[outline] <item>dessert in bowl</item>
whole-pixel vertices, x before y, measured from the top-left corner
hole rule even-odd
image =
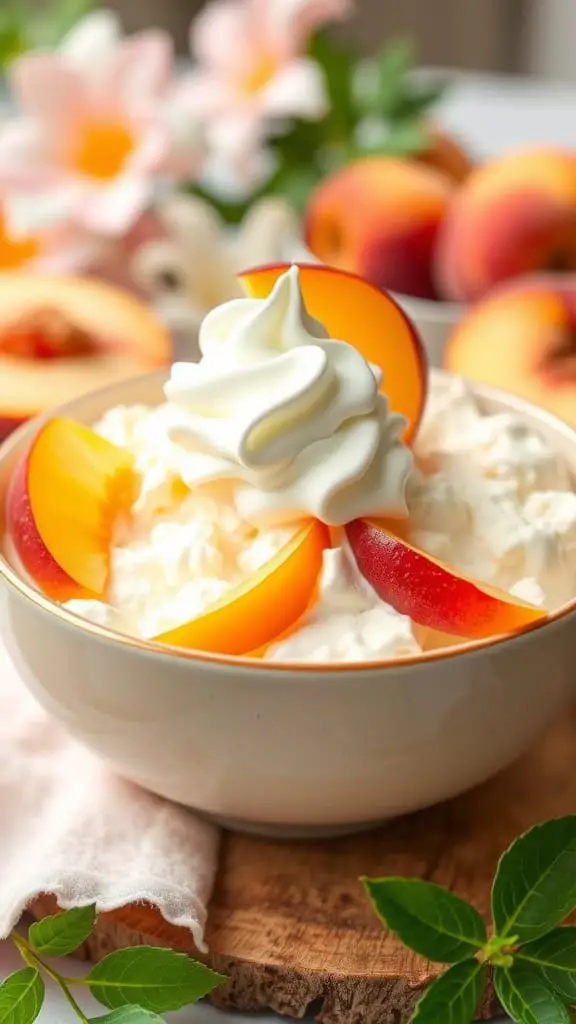
[[[344,832],[448,798],[488,777],[521,754],[574,691],[576,559],[576,436],[565,424],[515,398],[485,388],[470,390],[457,378],[434,372],[423,422],[428,377],[418,337],[394,301],[359,278],[321,266],[264,267],[243,276],[250,295],[211,311],[201,327],[201,363],[185,364],[84,397],[50,417],[20,429],[0,451],[7,643],[31,690],[74,734],[128,779],[236,827],[295,835]]]

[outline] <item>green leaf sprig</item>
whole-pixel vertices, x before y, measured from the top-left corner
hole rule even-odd
[[[492,926],[490,937],[479,911],[446,889],[426,881],[395,877],[363,880],[379,918],[406,946],[430,961],[452,965],[429,985],[417,1005],[411,1021],[420,1024],[472,1024],[482,998],[488,970],[493,972],[495,990],[503,1007],[516,1024],[570,1024],[569,1008],[576,1006],[576,926],[561,924],[576,908],[576,816],[566,816],[537,825],[514,841],[499,861],[491,892]]]
[[[31,925],[27,938],[16,932],[12,933],[12,939],[26,966],[12,974],[0,984],[0,1024],[33,1024],[41,1010],[45,995],[44,978],[53,982],[60,988],[76,1017],[84,1024],[89,1024],[89,1020],[103,1024],[163,1024],[162,1014],[194,1003],[224,982],[225,978],[182,953],[169,949],[144,946],[123,949],[110,954],[94,966],[85,978],[67,977],[59,973],[45,958],[62,957],[74,952],[91,934],[96,922],[96,911],[94,905],[70,910],[45,918]],[[111,1012],[94,1018],[87,1017],[71,991],[74,986],[88,988],[94,998]]]

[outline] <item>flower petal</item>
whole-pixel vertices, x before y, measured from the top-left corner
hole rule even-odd
[[[111,59],[106,82],[101,84],[103,103],[116,110],[119,105],[130,114],[138,115],[142,111],[150,110],[150,104],[160,98],[170,84],[173,70],[173,45],[169,35],[161,30],[150,30],[134,36],[122,42]]]
[[[40,191],[8,193],[3,197],[3,210],[10,234],[18,238],[49,231],[74,219],[78,207],[82,200],[84,191],[78,182],[73,181],[63,182],[58,186],[51,186]]]
[[[232,82],[208,71],[196,70],[184,76],[177,85],[172,100],[180,110],[189,112],[189,116],[204,121],[232,112],[238,106],[239,98]]]
[[[253,16],[253,3],[249,0],[212,0],[201,11],[194,20],[191,27],[190,45],[193,57],[208,69],[224,77],[236,77],[245,73],[247,67],[253,66],[262,47],[262,35],[265,26]]]
[[[59,176],[50,165],[50,156],[46,148],[44,134],[40,131],[36,122],[26,118],[16,118],[6,122],[0,126],[0,187],[17,189],[36,188],[43,187]]]
[[[91,191],[78,215],[78,222],[84,227],[98,235],[120,237],[133,225],[152,199],[155,184],[143,176],[127,173],[107,186]]]
[[[88,101],[87,93],[82,75],[66,65],[62,57],[56,54],[42,53],[29,53],[15,60],[11,65],[8,72],[9,82],[23,111],[32,118],[45,125],[48,131],[61,134],[66,131],[71,122],[78,118]]]
[[[194,178],[204,157],[205,147],[205,131],[200,121],[178,95],[173,93],[168,96],[160,113],[161,121],[167,137],[167,150],[163,161],[159,169],[173,180],[178,180]]]
[[[170,151],[170,137],[168,129],[159,122],[152,122],[148,128],[141,135],[135,148],[128,158],[126,169],[128,174],[146,174],[155,175],[167,161]]]
[[[288,37],[291,41],[291,54],[302,53],[311,35],[326,23],[343,20],[352,15],[354,8],[353,0],[266,0],[269,30],[273,38],[281,42]]]
[[[229,202],[243,201],[251,196],[272,174],[276,168],[277,162],[275,155],[263,146],[262,123],[256,117],[238,118],[217,120],[210,128],[208,135],[209,148],[200,183],[213,195]]]
[[[312,120],[317,120],[323,117],[327,110],[328,103],[323,75],[316,62],[308,58],[300,58],[282,66],[260,95],[261,110],[268,116],[298,116]]]
[[[115,13],[106,9],[92,12],[81,18],[71,30],[66,34],[59,47],[59,51],[63,56],[68,66],[84,73],[92,68],[100,68],[114,51],[122,36],[122,32],[119,18]]]

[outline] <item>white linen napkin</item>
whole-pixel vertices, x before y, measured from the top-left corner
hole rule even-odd
[[[115,777],[104,765],[70,738],[60,726],[39,707],[25,689],[8,654],[0,640],[0,940],[8,935],[27,905],[37,894],[52,893],[64,909],[95,903],[101,912],[143,900],[155,906],[169,923],[190,929],[198,949],[204,949],[204,927],[217,864],[219,830],[181,807],[161,799]]]

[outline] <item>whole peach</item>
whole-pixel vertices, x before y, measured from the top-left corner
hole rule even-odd
[[[447,368],[474,381],[503,388],[545,408],[576,427],[576,274],[562,276],[541,274],[528,276],[501,286],[471,309],[449,338],[445,354],[445,364]]]
[[[354,162],[326,178],[311,195],[305,220],[305,242],[318,259],[339,269],[354,272],[380,287],[422,298],[436,298],[432,272],[432,256],[439,228],[455,185],[445,174],[414,162],[374,155]]]
[[[535,271],[576,271],[576,153],[550,147],[512,152],[473,171],[453,199],[439,235],[436,256],[436,280],[442,295],[458,301],[475,301],[501,281]]]

